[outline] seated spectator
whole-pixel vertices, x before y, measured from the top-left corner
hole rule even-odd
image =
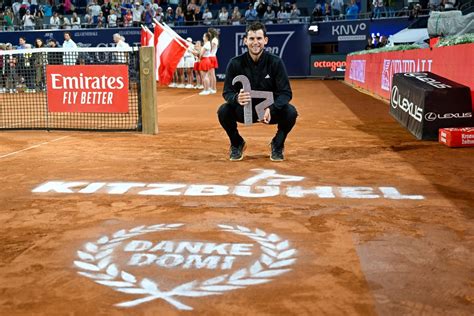
[[[60,22],[61,28],[62,29],[71,29],[71,25],[70,20],[66,17],[62,15],[59,15]]]
[[[59,29],[60,27],[60,20],[57,12],[54,12],[52,17],[50,19],[50,29]]]
[[[106,21],[104,15],[102,11],[100,11],[99,16],[97,18],[97,28],[104,28],[106,24]]]
[[[81,20],[79,16],[78,16],[76,12],[74,12],[72,16],[71,21],[72,29],[80,29],[81,27]]]
[[[248,8],[245,12],[244,16],[246,21],[249,22],[255,21],[257,18],[257,13],[253,5],[251,4],[249,4]]]
[[[301,14],[299,9],[297,7],[296,3],[295,3],[291,5],[290,19],[290,23],[297,23],[299,22],[299,18]]]
[[[278,23],[289,23],[291,15],[291,7],[289,3],[286,3],[280,7],[280,10],[277,15]]]
[[[263,17],[264,23],[267,24],[273,24],[276,16],[275,17],[275,12],[273,11],[272,6],[267,6],[266,11]]]
[[[223,6],[220,11],[218,17],[219,24],[224,24],[222,25],[228,24],[229,15],[226,7]]]
[[[202,16],[203,22],[203,24],[207,25],[211,25],[212,24],[212,20],[213,18],[212,14],[209,10],[209,8],[206,8]]]
[[[233,11],[231,17],[231,24],[234,25],[239,25],[240,23],[241,18],[241,14],[239,9],[236,5],[233,9]]]
[[[359,12],[359,8],[356,3],[355,0],[351,0],[350,3],[350,4],[346,11],[346,19],[350,20],[354,20],[358,18]]]

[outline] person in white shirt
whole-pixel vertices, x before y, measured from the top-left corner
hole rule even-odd
[[[34,18],[33,15],[30,14],[30,10],[26,10],[26,12],[22,19],[24,30],[34,30],[35,24]]]
[[[220,12],[218,16],[219,22],[219,24],[224,24],[224,25],[228,23],[228,21],[229,15],[226,7],[222,7]]]
[[[60,20],[57,12],[54,12],[53,16],[50,19],[50,28],[53,29],[59,29],[60,27]]]
[[[64,52],[63,57],[63,64],[66,65],[75,65],[78,55],[78,51],[73,51],[75,52]],[[71,35],[69,32],[65,32],[64,35],[64,41],[62,47],[66,49],[75,50],[76,50],[77,46],[75,42],[72,40]]]
[[[74,12],[71,19],[71,24],[73,29],[80,29],[81,27],[81,21],[76,12]]]
[[[209,57],[211,61],[212,65],[211,69],[209,70],[210,88],[210,93],[215,95],[216,91],[216,76],[215,72],[218,67],[217,53],[219,46],[219,35],[218,31],[214,28],[210,28],[209,27],[208,32],[211,36],[211,48]]]
[[[144,7],[139,4],[141,3],[137,1],[136,3],[135,1],[135,5],[131,10],[132,14],[132,18],[133,26],[138,27],[142,21],[142,16],[144,12]]]
[[[125,42],[125,38],[118,33],[114,33],[116,34],[113,34],[113,40],[117,48],[130,48],[129,44]],[[113,58],[116,63],[128,63],[128,53],[126,52],[114,52]]]
[[[213,17],[211,12],[210,12],[209,8],[206,8],[202,16],[203,22],[203,24],[207,25],[211,25]]]
[[[212,69],[212,62],[210,58],[211,46],[211,36],[207,31],[203,36],[203,42],[204,44],[201,49],[200,56],[200,68],[203,85],[204,90],[200,92],[199,95],[207,95],[211,94],[210,87],[209,71]]]
[[[108,21],[108,26],[109,28],[113,28],[117,27],[117,16],[114,9],[112,9],[111,8],[110,13],[107,19]]]

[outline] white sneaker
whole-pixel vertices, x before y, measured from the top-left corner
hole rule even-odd
[[[210,93],[212,94],[216,94],[217,91],[213,89],[210,89]]]
[[[203,90],[203,91],[198,94],[201,95],[209,95],[210,93],[210,91],[208,90]]]
[[[176,86],[176,83],[172,83],[167,86],[171,88],[176,88],[177,84]]]
[[[199,85],[195,85],[194,88],[195,89],[199,89]]]
[[[192,89],[193,87],[193,85],[192,84],[188,84],[184,87],[187,89]]]
[[[179,84],[178,83],[177,88],[185,88],[185,85],[183,84]]]
[[[197,89],[198,88],[199,89],[203,89],[204,88],[203,85],[198,85]]]
[[[3,89],[0,89],[0,93],[5,93],[5,91],[6,93],[5,88],[1,88]]]

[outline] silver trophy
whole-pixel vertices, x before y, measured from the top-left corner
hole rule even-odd
[[[258,117],[258,121],[263,121],[264,117],[265,109],[274,103],[273,93],[268,91],[260,91],[252,90],[249,79],[244,75],[238,75],[233,79],[232,84],[235,85],[238,81],[242,84],[244,92],[249,92],[252,99],[253,98],[257,98],[264,99],[263,101],[256,105],[255,109]],[[244,124],[249,125],[253,124],[252,108],[252,104],[250,100],[244,107]]]

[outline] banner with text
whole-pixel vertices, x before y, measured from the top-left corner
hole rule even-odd
[[[431,72],[453,81],[469,87],[471,91],[472,108],[474,109],[474,77],[469,69],[474,69],[474,58],[471,57],[474,50],[474,43],[444,47],[440,47],[432,49],[424,49],[366,54],[348,56],[346,61],[347,63],[347,70],[345,76],[345,81],[355,86],[382,97],[388,100],[390,96],[390,92],[392,88],[392,78],[395,73],[414,72]]]
[[[128,90],[129,86],[127,65],[87,65],[75,66],[49,65],[46,67],[47,79],[47,85],[48,107],[49,112],[79,112],[102,113],[128,113]]]

